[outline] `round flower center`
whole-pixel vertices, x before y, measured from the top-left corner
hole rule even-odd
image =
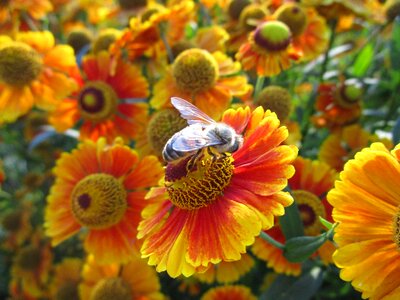
[[[108,299],[117,300],[123,300],[132,299],[132,292],[130,286],[121,278],[106,278],[98,282],[91,293],[90,300],[110,300]]]
[[[91,32],[87,29],[85,28],[81,28],[83,29],[77,29],[70,32],[67,38],[67,44],[71,46],[74,50],[75,54],[79,53],[79,51],[83,49],[85,46],[90,44],[92,40],[92,36]]]
[[[284,121],[288,118],[292,108],[291,95],[286,89],[279,86],[268,86],[261,91],[257,96],[255,103],[257,106],[260,105],[265,109],[269,109],[277,114],[279,120]]]
[[[298,4],[294,3],[286,3],[280,7],[276,13],[277,19],[287,25],[294,36],[298,36],[302,34],[306,28],[307,20],[306,14],[302,8]]]
[[[26,271],[34,271],[38,269],[40,265],[41,261],[41,253],[39,249],[37,247],[33,246],[28,246],[24,248],[23,248],[18,254],[16,258],[16,264],[22,269]]]
[[[43,67],[42,59],[38,53],[29,47],[22,44],[15,43],[9,46],[4,47],[0,49],[0,81],[13,86],[22,86],[29,85],[32,81],[36,80],[42,71]]]
[[[260,21],[258,20],[262,20],[267,14],[266,10],[260,6],[258,5],[252,5],[250,4],[243,9],[240,14],[239,21],[240,27],[244,29],[248,32],[253,31],[257,26]]]
[[[118,0],[119,5],[123,10],[136,9],[141,8],[146,6],[148,1],[146,0]]]
[[[15,232],[19,230],[21,226],[22,220],[22,212],[20,211],[13,211],[15,212],[11,212],[5,215],[2,221],[2,227],[7,231],[11,232]]]
[[[150,20],[151,17],[156,14],[160,12],[160,9],[158,8],[150,8],[146,10],[141,16],[141,21],[144,22]]]
[[[110,85],[100,81],[91,81],[86,84],[82,89],[79,96],[78,105],[81,114],[84,119],[89,121],[96,122],[100,122],[109,119],[116,113],[118,101],[118,97],[115,92]]]
[[[325,218],[325,209],[320,199],[315,195],[307,191],[303,190],[294,190],[292,194],[298,206],[302,220],[304,225],[304,229],[305,235],[311,236],[320,234],[322,227],[322,225],[318,217],[320,216]]]
[[[336,89],[334,100],[337,105],[344,108],[351,108],[357,105],[360,101],[362,94],[362,89],[360,85],[358,84],[343,84],[340,88]]]
[[[258,26],[254,34],[254,42],[260,47],[267,50],[272,51],[276,51],[285,50],[289,45],[291,41],[291,34],[290,30],[288,26],[282,22],[278,21],[267,21]]]
[[[173,75],[175,79],[177,86],[184,91],[189,92],[199,92],[207,90],[215,84],[219,74],[218,65],[215,59],[208,51],[195,48],[184,51],[176,58],[172,68]]]
[[[192,210],[207,206],[212,203],[223,194],[224,189],[229,185],[232,177],[234,168],[233,163],[233,158],[228,154],[215,154],[211,153],[205,148],[201,154],[195,155],[179,161],[176,163],[169,163],[166,168],[165,183],[170,199],[174,205],[182,209]]]
[[[93,43],[93,53],[96,54],[103,50],[108,50],[110,46],[120,35],[121,34],[119,30],[111,28],[108,29],[100,33]]]
[[[55,297],[55,300],[66,300],[79,299],[78,286],[78,282],[72,281],[67,281],[58,287]]]
[[[235,20],[239,19],[241,13],[245,7],[251,4],[251,1],[247,0],[233,0],[229,5],[228,9],[228,13],[231,18]]]
[[[127,202],[126,200],[127,194],[122,183],[116,178],[107,174],[92,174],[79,181],[73,190],[71,198],[72,211],[76,219],[82,226],[86,226],[90,228],[99,229],[107,228],[119,222],[124,215],[127,208]]]
[[[165,109],[155,113],[152,117],[148,125],[147,130],[147,135],[149,143],[156,153],[160,155],[165,145],[169,139],[174,134],[187,126],[187,123],[185,119],[181,118],[179,113],[174,109]]]

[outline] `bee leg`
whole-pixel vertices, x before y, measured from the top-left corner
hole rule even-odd
[[[199,149],[190,159],[187,164],[186,167],[187,172],[192,171],[195,166],[196,163],[198,158],[201,151],[201,149]]]
[[[208,154],[212,157],[212,161],[213,163],[217,160],[218,156],[217,154],[212,151],[211,147],[208,147],[207,150]]]

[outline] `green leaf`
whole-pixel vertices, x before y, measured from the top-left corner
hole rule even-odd
[[[327,229],[331,229],[333,227],[333,223],[332,223],[320,216],[319,215],[319,219],[323,226],[327,228]]]
[[[400,22],[400,18],[397,18],[393,21],[392,38],[390,45],[390,55],[392,68],[396,70],[400,70]]]
[[[326,242],[327,238],[326,234],[322,234],[318,236],[309,236],[295,237],[290,239],[286,241],[285,245],[284,254],[285,258],[294,263],[299,263],[304,261],[310,257],[320,246]]]
[[[324,272],[320,267],[314,267],[309,270],[305,272],[304,271],[300,277],[291,277],[283,275],[278,276],[276,280],[274,281],[266,292],[260,296],[260,300],[267,300],[271,299],[278,300],[308,300],[312,298],[320,288],[322,284],[323,280],[323,276]]]
[[[367,44],[361,51],[358,55],[353,66],[353,75],[357,77],[361,77],[365,75],[366,72],[371,64],[372,60],[373,60],[374,50],[373,46],[371,44]]]
[[[279,222],[281,226],[282,231],[284,235],[287,240],[294,237],[303,236],[304,234],[303,223],[301,219],[299,211],[296,202],[293,202],[293,204],[285,209],[285,214],[281,217],[279,218]]]

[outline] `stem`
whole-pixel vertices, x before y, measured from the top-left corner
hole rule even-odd
[[[328,46],[328,48],[324,55],[324,59],[322,64],[320,76],[320,82],[322,82],[324,73],[326,72],[329,59],[329,53],[332,48],[335,38],[335,29],[337,24],[337,20],[335,19],[329,23],[331,31]]]
[[[282,250],[284,249],[284,245],[281,243],[272,238],[272,237],[263,231],[261,231],[260,236],[260,237],[268,243]]]
[[[262,89],[264,85],[265,78],[264,76],[260,76],[258,77],[257,78],[257,79],[254,92],[254,97],[255,97],[259,94]]]
[[[169,59],[171,63],[174,61],[174,57],[172,52],[171,47],[170,47],[165,34],[166,30],[165,31],[165,27],[162,22],[159,26],[160,32],[160,37],[166,49],[167,54]]]

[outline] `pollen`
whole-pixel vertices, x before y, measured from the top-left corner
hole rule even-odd
[[[218,197],[222,196],[225,188],[230,184],[234,169],[232,156],[229,154],[215,154],[204,148],[200,154],[182,160],[177,163],[172,163],[168,164],[166,170],[165,183],[171,202],[178,207],[182,209],[191,210],[206,207],[218,199]]]
[[[205,91],[212,87],[215,83],[219,75],[218,65],[215,59],[208,51],[196,48],[192,49],[189,49],[181,53],[176,59],[173,64],[172,70],[174,78],[178,87],[184,91],[195,93]]]
[[[132,299],[132,292],[130,286],[121,278],[117,277],[115,278],[107,278],[102,280],[97,283],[92,292],[90,299],[93,300],[107,300],[111,299],[116,300],[121,300]]]
[[[43,68],[43,64],[41,56],[34,50],[26,45],[17,43],[13,43],[0,49],[0,80],[10,85],[20,87],[28,85],[33,81],[37,79],[41,73]]]
[[[261,91],[257,96],[254,103],[258,106],[262,106],[266,110],[268,109],[276,113],[280,121],[285,121],[290,114],[292,109],[292,105],[291,96],[287,89],[279,86],[268,86]]]
[[[31,245],[29,245],[20,250],[16,257],[16,263],[22,270],[29,271],[34,271],[38,269],[40,265],[41,260],[41,256],[40,249],[35,246]]]
[[[90,121],[95,122],[99,122],[107,120],[113,117],[117,110],[118,101],[118,97],[115,92],[110,85],[104,82],[98,81],[89,81],[81,90],[79,95],[78,106],[81,114],[84,119]]]
[[[127,208],[127,194],[122,183],[116,178],[107,174],[98,173],[89,175],[79,181],[73,190],[71,200],[72,212],[78,222],[83,226],[95,229],[104,229],[118,223],[124,215]]]
[[[304,31],[306,27],[307,23],[307,18],[306,14],[302,8],[302,7],[295,3],[286,3],[279,8],[276,12],[277,20],[281,21],[287,25],[292,33],[294,37],[301,35]]]
[[[300,211],[300,215],[304,225],[304,233],[309,236],[318,235],[322,229],[322,225],[319,219],[319,216],[325,218],[325,210],[323,205],[320,199],[314,194],[304,190],[296,190],[291,193],[296,202]]]
[[[278,51],[285,50],[289,45],[291,41],[291,36],[292,38],[291,32],[288,26],[282,22],[278,21],[266,21],[257,27],[254,36],[254,41],[256,45],[263,49],[271,51]]]
[[[148,125],[147,129],[147,133],[148,141],[154,151],[160,156],[164,147],[167,142],[172,136],[174,134],[187,126],[187,121],[181,118],[179,113],[174,109],[165,109],[157,112],[153,115]]]

